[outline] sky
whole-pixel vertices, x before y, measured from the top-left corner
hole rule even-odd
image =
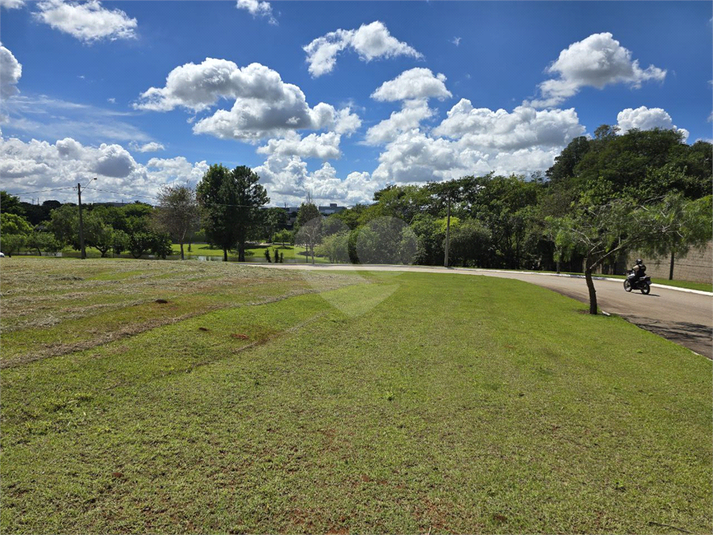
[[[76,201],[76,183],[82,183],[83,201],[155,202],[157,191],[168,184],[196,184],[211,164],[247,165],[259,174],[273,205],[299,205],[308,195],[319,204],[353,205],[372,201],[374,192],[390,184],[419,184],[487,173],[525,175],[546,171],[563,148],[577,136],[591,136],[601,124],[617,125],[621,134],[631,129],[672,128],[680,131],[687,143],[711,139],[713,90],[712,2],[669,2],[289,1],[269,2],[265,0],[76,2],[57,0],[0,0],[0,187],[27,202]]]

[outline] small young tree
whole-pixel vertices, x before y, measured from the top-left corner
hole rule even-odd
[[[322,231],[322,217],[316,205],[308,201],[307,203],[302,203],[298,212],[297,221],[298,230],[295,237],[295,243],[305,244],[307,256],[311,255],[313,265],[315,261],[315,245],[319,242]]]
[[[592,275],[595,269],[605,261],[624,251],[634,248],[656,248],[658,244],[671,243],[672,237],[676,236],[680,247],[692,244],[699,243],[700,235],[689,222],[680,227],[676,224],[672,224],[676,211],[676,203],[670,199],[656,204],[638,206],[630,198],[617,198],[605,204],[592,204],[586,194],[582,197],[580,207],[574,213],[562,218],[546,218],[560,250],[570,253],[578,249],[585,255],[584,272],[590,300],[590,314],[597,314],[597,299]]]
[[[675,258],[684,258],[693,247],[703,249],[713,237],[713,222],[712,199],[711,195],[692,201],[687,200],[680,194],[673,193],[666,196],[661,204],[653,211],[653,215],[663,230],[661,239],[646,243],[641,247],[641,251],[656,257],[670,256],[669,275],[669,280],[673,280]]]
[[[181,259],[184,260],[184,244],[188,236],[196,229],[199,219],[199,213],[195,190],[187,185],[167,185],[162,188],[158,195],[158,209],[155,216],[158,227],[169,234],[174,241],[180,244]]]

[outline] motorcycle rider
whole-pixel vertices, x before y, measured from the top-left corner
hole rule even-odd
[[[643,263],[641,259],[637,259],[635,264],[632,269],[634,275],[633,280],[634,283],[637,283],[645,277],[646,267]]]

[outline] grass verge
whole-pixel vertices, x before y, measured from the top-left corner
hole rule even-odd
[[[2,370],[2,531],[15,533],[172,532],[435,532],[502,533],[523,532],[615,532],[660,533],[679,529],[694,533],[711,533],[711,362],[620,319],[582,314],[586,306],[527,283],[489,278],[411,273],[363,275],[359,283],[318,294],[305,294],[257,306],[220,309],[97,347]]]

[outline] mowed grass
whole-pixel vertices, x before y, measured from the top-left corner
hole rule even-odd
[[[213,262],[106,259],[67,259],[14,257],[2,260],[2,352],[0,368],[95,346],[220,308],[245,306],[314,291],[312,285],[297,273],[252,269],[232,263]],[[351,277],[325,273],[317,278],[322,288],[336,288],[353,282]]]
[[[585,306],[544,289],[516,281],[445,274],[368,274],[343,276],[351,283],[330,291],[333,281],[301,279],[315,291],[259,305],[223,308],[164,325],[108,344],[2,369],[1,527],[7,533],[199,532],[204,533],[280,532],[467,533],[559,532],[706,533],[712,532],[711,362],[620,319],[584,315]],[[265,271],[251,268],[256,279]]]

